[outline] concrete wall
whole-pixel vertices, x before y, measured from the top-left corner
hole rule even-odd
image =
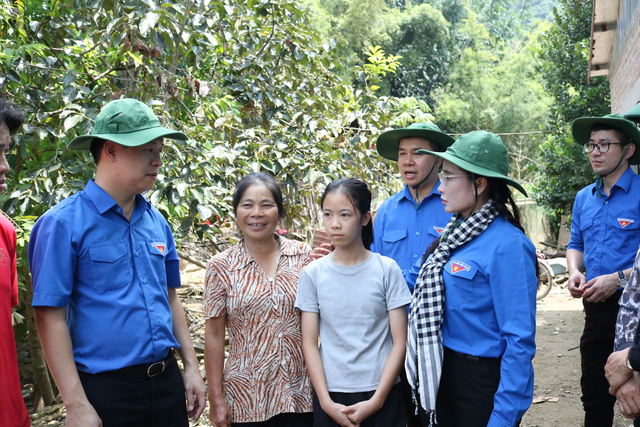
[[[634,19],[634,23],[620,55],[621,59],[609,75],[611,96],[611,107],[612,113],[625,113],[640,101],[640,7],[638,9]]]

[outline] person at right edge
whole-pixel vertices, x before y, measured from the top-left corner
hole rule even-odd
[[[610,386],[609,393],[616,398],[621,413],[626,417],[634,420],[634,427],[640,427],[640,338],[638,334],[638,326],[640,318],[640,249],[636,255],[632,272],[619,300],[620,307],[616,324],[614,351],[609,357],[605,369],[605,373]],[[623,117],[640,124],[640,102]]]
[[[615,398],[609,394],[609,385],[605,376],[605,365],[614,345],[615,327],[619,309],[618,301],[630,275],[636,252],[640,244],[640,176],[636,175],[629,166],[640,163],[640,153],[636,146],[640,141],[640,133],[634,123],[617,114],[611,114],[601,117],[582,117],[575,120],[572,126],[573,137],[576,143],[583,145],[594,172],[599,176],[595,182],[579,191],[574,202],[572,214],[571,236],[567,252],[567,262],[569,270],[568,290],[574,298],[582,298],[585,314],[585,327],[580,340],[582,401],[585,413],[585,427],[611,427],[613,422]]]

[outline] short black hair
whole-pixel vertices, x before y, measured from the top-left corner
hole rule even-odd
[[[5,123],[11,133],[18,129],[24,122],[24,115],[23,111],[16,107],[14,105],[12,102],[0,98],[0,123]]]
[[[608,124],[600,123],[595,123],[591,128],[591,132],[595,132],[603,130],[606,131],[614,131],[614,133],[622,145],[626,145],[630,143],[630,138],[622,131]]]
[[[262,184],[266,186],[271,193],[278,210],[279,219],[285,218],[286,214],[283,202],[283,195],[279,184],[274,176],[265,172],[254,172],[243,177],[237,184],[232,197],[232,205],[235,216],[237,214],[237,208],[247,188],[255,184]]]
[[[106,141],[105,139],[97,138],[93,138],[91,142],[90,151],[94,160],[95,164],[97,165],[100,159],[102,150],[104,145]]]

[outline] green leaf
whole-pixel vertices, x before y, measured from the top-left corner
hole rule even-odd
[[[199,215],[202,220],[205,220],[209,218],[213,215],[213,210],[208,207],[201,204],[198,204],[197,208]]]
[[[75,116],[70,116],[65,119],[64,124],[65,132],[67,132],[75,126],[84,119],[84,117],[80,115],[73,115]]]

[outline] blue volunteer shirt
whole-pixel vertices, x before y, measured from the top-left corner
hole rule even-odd
[[[512,225],[500,215],[481,235],[455,250],[442,271],[445,288],[444,320],[442,329],[444,346],[461,353],[479,357],[502,358],[500,368],[500,382],[494,398],[494,408],[487,427],[511,427],[521,418],[532,402],[534,379],[532,360],[535,354],[535,321],[537,280],[535,272],[535,247],[526,235]]]
[[[84,190],[62,201],[42,216],[33,228],[29,245],[29,261],[34,287],[33,306],[67,307],[67,318],[77,369],[90,373],[96,373],[159,360],[166,356],[171,348],[180,348],[174,335],[167,287],[180,287],[179,262],[171,230],[163,217],[143,196],[139,195],[130,221],[123,216],[122,210],[106,192],[91,180]]]
[[[436,184],[430,194],[421,201],[417,209],[409,187],[405,186],[404,190],[386,199],[378,209],[374,223],[374,244],[370,247],[372,251],[391,258],[399,265],[409,288],[412,293],[422,264],[422,258],[427,248],[442,232],[452,215],[445,211]]]
[[[571,235],[568,248],[577,250],[583,253],[587,281],[599,276],[612,273],[632,267],[640,242],[640,178],[629,167],[612,187],[608,197],[600,188],[600,197],[597,193],[597,185],[602,178],[579,191],[574,202],[571,229]]]

